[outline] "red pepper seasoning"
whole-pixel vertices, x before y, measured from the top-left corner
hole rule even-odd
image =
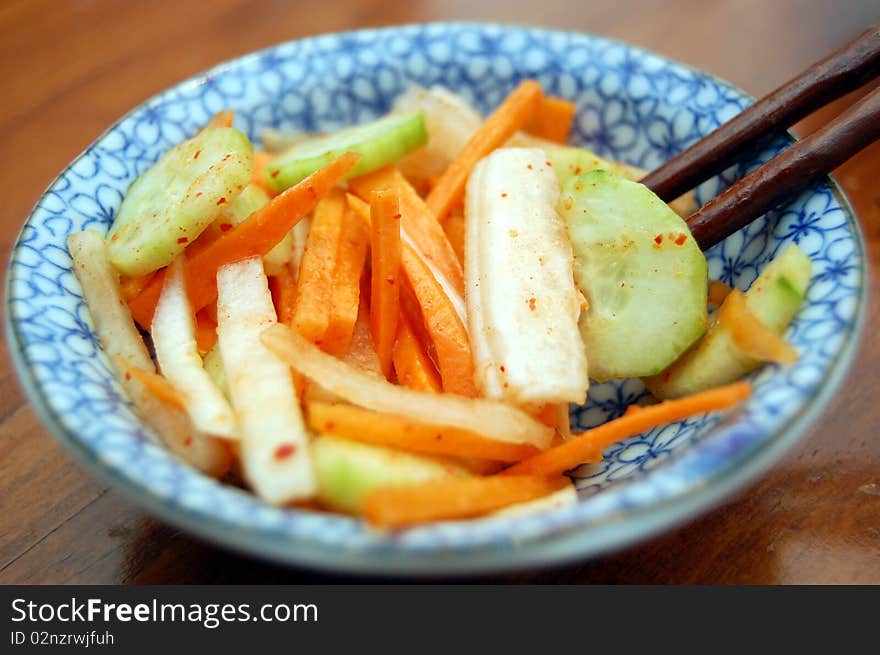
[[[290,457],[294,455],[297,449],[296,445],[291,443],[286,443],[278,446],[274,453],[274,457],[277,461],[281,461]]]

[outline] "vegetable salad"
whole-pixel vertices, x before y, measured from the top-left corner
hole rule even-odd
[[[90,230],[68,237],[75,268],[101,346],[138,414],[172,452],[205,474],[246,486],[267,503],[357,515],[376,528],[401,528],[432,521],[531,511],[576,502],[576,492],[564,472],[599,459],[608,445],[664,423],[733,406],[749,396],[750,386],[740,379],[765,362],[788,363],[798,357],[783,335],[799,309],[810,281],[810,261],[795,245],[782,252],[744,293],[708,279],[706,260],[682,219],[696,208],[692,193],[666,205],[638,181],[645,172],[566,143],[578,107],[544,92],[535,80],[525,80],[486,118],[449,89],[411,87],[380,120],[326,134],[267,131],[258,150],[234,125],[233,112],[221,112],[132,183],[106,236]],[[570,430],[569,404],[587,401],[591,381],[640,376],[659,403],[631,407],[622,417],[577,435]]]

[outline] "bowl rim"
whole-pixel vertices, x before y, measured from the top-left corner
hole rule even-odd
[[[702,481],[658,502],[629,508],[625,516],[605,515],[584,530],[583,522],[545,536],[532,538],[512,549],[491,545],[458,547],[453,550],[407,550],[356,552],[343,549],[316,548],[317,543],[294,537],[279,540],[277,533],[268,530],[228,531],[227,524],[149,493],[104,461],[62,423],[26,362],[19,333],[9,305],[14,256],[24,230],[50,189],[124,120],[174,90],[198,83],[281,47],[327,37],[389,33],[417,28],[522,30],[533,33],[586,37],[621,46],[642,56],[653,57],[703,76],[753,102],[752,96],[723,78],[625,41],[587,32],[494,22],[464,21],[437,21],[318,34],[281,42],[232,58],[163,88],[116,119],[50,181],[28,214],[9,252],[4,289],[4,329],[11,361],[27,397],[49,432],[91,473],[152,516],[221,547],[284,564],[361,575],[385,575],[437,577],[459,574],[474,575],[512,571],[534,566],[544,568],[587,559],[647,539],[701,515],[766,471],[794,444],[828,406],[849,369],[859,345],[865,323],[869,278],[866,274],[867,253],[861,226],[847,198],[831,175],[821,179],[845,213],[860,262],[856,309],[846,337],[821,383],[798,412],[758,444],[733,457]]]

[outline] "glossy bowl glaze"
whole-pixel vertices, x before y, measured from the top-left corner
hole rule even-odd
[[[533,515],[437,524],[394,534],[376,533],[349,517],[267,506],[248,493],[204,477],[172,457],[140,424],[113,378],[94,337],[65,245],[68,233],[88,228],[107,231],[128,185],[170,147],[195,132],[218,109],[236,110],[236,125],[256,140],[266,127],[329,130],[375,118],[411,83],[444,85],[464,95],[483,111],[491,110],[523,77],[538,78],[546,91],[576,101],[579,110],[572,139],[606,156],[651,169],[716,127],[752,102],[744,93],[714,77],[625,44],[582,34],[483,24],[430,24],[329,35],[287,43],[231,61],[163,92],[122,118],[65,169],[46,191],[25,224],[12,255],[7,283],[7,335],[20,376],[35,406],[56,437],[88,467],[149,512],[192,533],[232,548],[284,562],[339,571],[418,575],[493,571],[545,565],[597,554],[664,530],[703,511],[768,468],[816,416],[837,386],[853,352],[864,307],[863,247],[858,228],[841,195],[828,183],[815,184],[787,204],[707,252],[711,277],[746,289],[762,267],[789,243],[798,242],[815,264],[806,304],[787,335],[802,357],[786,369],[767,365],[752,376],[756,394],[746,405],[727,415],[699,416],[650,431],[611,448],[602,464],[582,467],[573,473],[581,498],[577,505]],[[583,429],[617,416],[646,393],[638,380],[594,385],[587,405],[571,410],[575,425]],[[787,144],[782,137],[758,157],[699,187],[701,203]]]

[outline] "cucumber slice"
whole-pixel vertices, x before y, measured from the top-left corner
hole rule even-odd
[[[452,477],[465,477],[471,474],[466,469],[413,454],[327,435],[320,435],[312,441],[310,448],[318,489],[317,494],[320,501],[332,509],[356,514],[361,511],[364,496],[373,489],[384,486],[414,484],[421,482]]]
[[[584,148],[556,145],[550,142],[540,146],[544,149],[561,185],[565,185],[572,177],[595,170],[602,170],[619,175],[633,181],[640,181],[648,172],[635,166],[602,158],[590,150]],[[693,191],[689,191],[667,204],[682,218],[686,218],[698,208]]]
[[[205,128],[197,135],[171,149],[154,165],[131,184],[108,234],[108,254],[111,262],[117,270],[126,275],[143,275],[167,265],[212,222],[222,206],[233,201],[249,182],[253,172],[253,147],[245,135],[233,128]]]
[[[329,135],[310,138],[295,144],[265,167],[264,174],[266,181],[279,191],[289,188],[346,152],[355,152],[361,155],[360,161],[350,172],[347,177],[356,177],[395,162],[405,154],[424,145],[428,138],[424,115],[421,111],[404,114],[389,115],[373,122],[344,129]]]
[[[585,173],[597,170],[602,170],[623,175],[623,169],[619,164],[603,158],[588,149],[568,146],[543,145],[544,150],[562,187],[572,178]]]
[[[732,382],[743,377],[762,364],[739,351],[728,330],[714,320],[707,334],[665,372],[645,379],[646,386],[658,399],[673,398],[694,393]],[[799,247],[792,244],[768,265],[745,294],[746,306],[759,320],[778,334],[783,334],[801,307],[811,278],[812,263]]]
[[[580,327],[586,348],[591,377],[600,382],[615,378],[638,377],[655,374],[665,369],[705,332],[707,324],[707,262],[682,219],[645,186],[605,171],[593,171],[570,179],[564,187],[559,209],[567,224],[575,256],[574,271],[575,279],[590,305],[581,315]]]

